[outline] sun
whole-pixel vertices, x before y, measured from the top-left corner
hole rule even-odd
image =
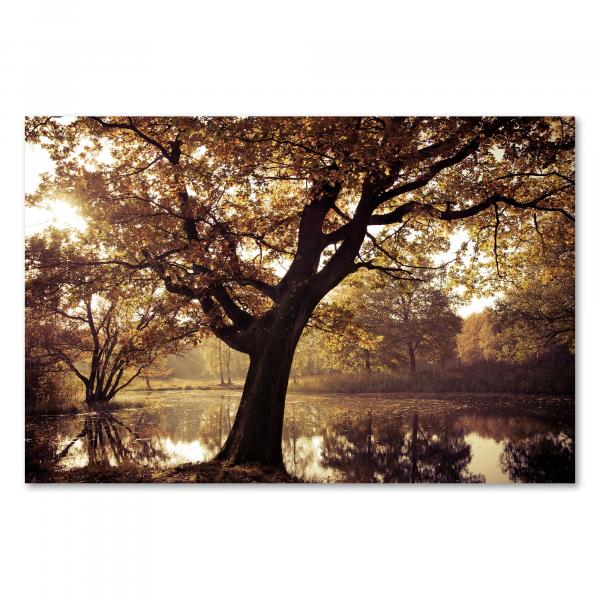
[[[61,200],[57,200],[50,203],[48,209],[51,215],[51,219],[56,227],[63,229],[67,228],[71,228],[83,231],[87,226],[85,221],[77,209],[67,202]]]
[[[25,226],[27,235],[38,233],[51,226],[61,229],[72,229],[79,232],[83,232],[87,227],[87,223],[76,208],[69,203],[63,200],[48,200],[43,203],[34,207],[26,207],[25,216]]]

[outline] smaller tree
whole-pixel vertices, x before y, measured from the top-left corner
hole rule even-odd
[[[503,359],[523,359],[545,353],[553,347],[562,346],[574,353],[575,347],[575,288],[573,271],[560,278],[544,272],[533,274],[521,284],[513,288],[498,302],[491,316],[495,327],[498,331],[502,346]]]
[[[335,302],[350,311],[351,315],[343,331],[342,340],[335,342],[341,351],[344,345],[350,345],[354,350],[343,352],[347,356],[360,355],[369,369],[374,365],[395,369],[399,364],[406,364],[412,373],[417,370],[417,356],[430,363],[442,363],[456,355],[455,339],[460,327],[460,319],[453,313],[448,296],[431,282],[414,279],[397,279],[377,272],[358,280],[354,280],[336,297]]]
[[[232,385],[230,363],[231,365],[231,349],[228,345],[223,349],[223,344],[221,340],[218,340],[219,371],[220,373],[220,383],[221,387],[231,387]],[[225,382],[225,372],[227,377],[227,382]]]
[[[361,310],[363,291],[353,286],[344,286],[336,296],[334,302],[321,306],[314,315],[304,336],[310,343],[301,343],[301,352],[305,353],[307,364],[328,368],[344,371],[353,371],[359,368],[369,374],[374,368],[375,353],[383,337],[379,334],[381,315],[373,315],[369,310]],[[309,353],[304,352],[305,345],[309,347]]]
[[[427,362],[442,364],[456,356],[456,336],[460,328],[460,319],[452,310],[448,296],[441,290],[429,283],[414,281],[397,282],[393,280],[388,293],[391,297],[393,310],[390,315],[393,325],[388,331],[388,343],[406,347],[410,372],[416,372],[417,351]]]
[[[45,265],[52,265],[48,254],[79,251],[63,239],[66,248],[56,247],[61,240],[54,234],[41,245],[34,239],[28,240],[26,293],[28,330],[35,330],[34,347],[28,348],[29,358],[48,363],[60,364],[75,374],[85,387],[85,401],[89,404],[105,403],[141,375],[152,372],[150,368],[163,358],[180,351],[185,343],[189,346],[200,326],[192,307],[177,302],[152,280],[132,277],[131,272],[115,267],[109,271],[92,270],[84,274],[57,267],[40,268],[38,252],[43,251]]]

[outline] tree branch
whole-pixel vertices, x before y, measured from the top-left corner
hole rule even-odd
[[[128,123],[112,123],[105,121],[102,118],[93,116],[89,118],[100,124],[103,128],[110,129],[121,129],[128,130],[134,133],[139,137],[159,150],[164,157],[172,164],[177,164],[179,156],[175,151],[169,152],[161,143],[147,135],[136,126],[130,116],[128,119]]]
[[[544,193],[531,200],[525,201],[519,201],[513,198],[499,194],[494,194],[480,202],[468,208],[456,210],[441,210],[430,204],[425,204],[415,201],[410,201],[388,213],[375,215],[371,217],[369,225],[378,225],[393,224],[401,221],[404,216],[412,212],[420,211],[440,220],[458,220],[474,216],[478,214],[497,203],[503,203],[518,209],[534,208],[541,211],[559,212],[573,222],[576,218],[563,208],[558,207],[540,206],[538,202],[573,186],[569,184],[560,188],[554,189]]]

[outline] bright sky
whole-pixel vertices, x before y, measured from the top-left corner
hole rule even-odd
[[[489,296],[483,297],[479,296],[475,296],[466,304],[460,307],[457,312],[461,317],[465,318],[471,314],[481,312],[485,309],[493,306],[496,296]],[[454,258],[461,245],[470,239],[465,231],[458,231],[450,236],[450,246],[448,252],[441,254],[436,257],[437,264],[442,264]]]
[[[51,225],[61,229],[72,228],[82,231],[86,228],[85,220],[81,217],[76,209],[64,200],[49,200],[41,206],[31,207],[26,206],[24,214],[25,235],[31,235],[39,232]],[[25,193],[33,193],[40,181],[40,174],[53,171],[53,164],[46,151],[39,147],[25,144]]]
[[[25,229],[25,235],[31,235],[39,232],[51,225],[63,229],[72,228],[83,232],[87,225],[77,209],[64,200],[60,199],[46,201],[43,205],[35,207],[25,207],[24,217]],[[25,143],[25,192],[30,194],[34,192],[40,181],[41,174],[53,171],[53,163],[45,149]],[[494,304],[494,297],[474,297],[469,303],[463,306],[457,311],[460,316],[464,318],[471,314],[480,312]],[[467,238],[463,232],[452,235],[449,252],[439,257],[441,262],[451,259],[458,248]]]
[[[495,302],[495,298],[491,297],[474,297],[471,301],[460,308],[456,312],[463,318],[465,318],[471,314],[482,312],[483,310],[492,306]]]

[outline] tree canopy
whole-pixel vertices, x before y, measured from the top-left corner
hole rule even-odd
[[[30,203],[49,197],[65,198],[77,205],[88,222],[88,237],[105,250],[102,261],[151,270],[170,291],[201,302],[216,334],[239,350],[251,349],[246,331],[300,279],[312,276],[315,294],[321,297],[357,268],[382,269],[380,239],[392,235],[396,251],[387,272],[411,270],[427,255],[445,247],[448,233],[456,222],[468,227],[482,252],[494,253],[499,273],[518,263],[514,255],[554,228],[554,217],[571,222],[574,210],[574,124],[569,118],[109,118],[93,117],[70,120],[35,118],[27,120],[27,139],[43,144],[56,164],[56,173],[45,178]],[[527,219],[521,216],[522,209],[529,209]]]

